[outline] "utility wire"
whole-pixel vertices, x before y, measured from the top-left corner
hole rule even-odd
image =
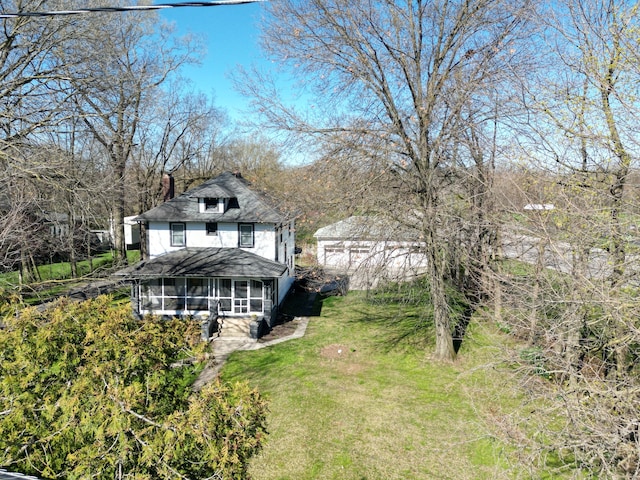
[[[149,5],[135,6],[111,7],[106,7],[86,8],[70,10],[47,11],[31,12],[0,13],[0,19],[6,18],[29,17],[62,16],[101,12],[119,12],[134,11],[157,10],[184,7],[206,7],[245,4],[266,1],[264,0],[212,0],[214,1],[192,2],[166,3]]]

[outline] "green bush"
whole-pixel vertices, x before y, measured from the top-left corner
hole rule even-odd
[[[162,321],[152,318],[135,320],[128,306],[112,307],[110,298],[103,296],[85,303],[61,301],[42,313],[30,308],[4,318],[5,327],[0,333],[0,429],[0,465],[32,474],[53,478],[116,478],[119,471],[133,478],[205,478],[219,475],[225,478],[244,478],[247,460],[260,449],[264,440],[266,405],[258,393],[243,384],[225,385],[215,381],[196,394],[190,388],[198,367],[191,365],[176,367],[174,361],[197,348],[189,339],[198,338],[199,324],[187,321]]]

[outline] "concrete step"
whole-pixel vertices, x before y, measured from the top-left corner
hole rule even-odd
[[[250,326],[253,320],[252,318],[245,318],[225,317],[222,321],[222,326],[220,334],[221,337],[250,337]]]

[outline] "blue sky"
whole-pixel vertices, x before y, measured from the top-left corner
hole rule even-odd
[[[228,74],[239,64],[248,67],[253,64],[265,65],[265,60],[261,58],[258,43],[260,18],[264,3],[245,4],[210,7],[185,7],[162,10],[160,14],[163,18],[175,24],[177,34],[182,35],[189,32],[206,35],[207,51],[201,66],[187,66],[182,73],[193,81],[197,89],[207,94],[214,93],[216,106],[224,108],[233,119],[241,119],[242,110],[247,107],[247,102],[233,90]]]

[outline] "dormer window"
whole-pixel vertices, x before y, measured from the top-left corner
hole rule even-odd
[[[217,212],[219,208],[219,203],[218,198],[206,198],[204,199],[205,211],[213,211]]]

